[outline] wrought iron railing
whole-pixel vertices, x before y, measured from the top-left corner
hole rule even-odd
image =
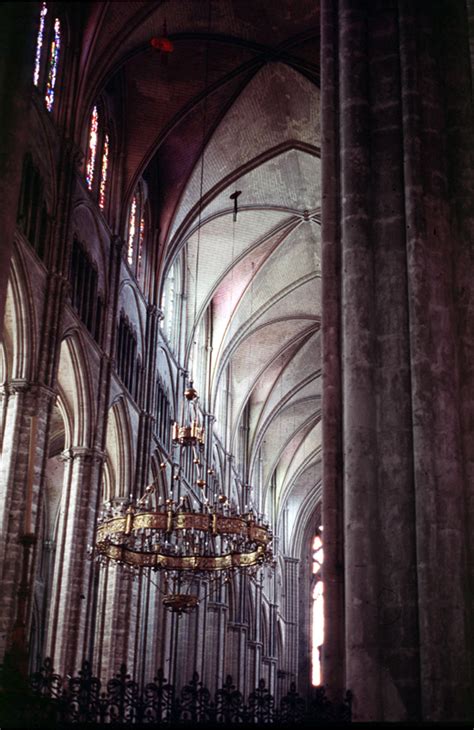
[[[30,677],[29,682],[21,687],[13,681],[11,674],[3,673],[0,697],[0,727],[56,728],[70,725],[99,726],[113,725],[148,726],[195,724],[212,726],[228,724],[249,725],[304,725],[313,726],[318,723],[349,723],[351,719],[351,696],[349,691],[340,703],[329,702],[323,688],[316,688],[312,697],[306,700],[298,694],[293,683],[278,705],[262,680],[246,700],[228,675],[222,687],[212,695],[200,681],[197,673],[178,693],[160,669],[153,682],[146,684],[142,689],[129,675],[124,664],[112,679],[103,684],[98,677],[93,676],[90,664],[85,660],[77,676],[64,679],[54,672],[51,660],[46,659],[41,669]]]

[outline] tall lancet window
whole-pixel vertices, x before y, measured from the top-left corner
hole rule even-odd
[[[100,209],[105,213],[107,206],[111,159],[111,144],[109,130],[110,129],[106,100],[101,99],[94,106],[91,113],[88,131],[85,173],[86,184],[93,197],[98,203]]]
[[[126,234],[127,245],[126,250],[126,254],[127,262],[131,270],[140,282],[144,283],[144,272],[146,261],[147,231],[149,230],[149,222],[148,187],[146,181],[142,178],[138,181],[130,204]]]
[[[61,23],[58,17],[52,19],[48,19],[48,8],[45,2],[41,6],[36,44],[34,69],[33,76],[33,82],[44,95],[45,104],[48,111],[52,112],[55,100],[56,86],[57,81],[61,43]]]
[[[137,264],[137,276],[139,276],[142,270],[143,249],[145,237],[145,218],[143,213],[141,213],[140,219],[138,241]]]
[[[137,196],[134,194],[130,208],[128,232],[127,259],[130,266],[134,265],[135,256],[137,224]]]
[[[179,317],[179,313],[177,305],[177,300],[180,293],[180,264],[178,259],[175,259],[167,274],[164,282],[161,303],[161,307],[163,315],[160,325],[171,347],[176,350],[177,341],[177,321]]]
[[[45,30],[45,23],[47,12],[48,12],[46,3],[43,3],[41,8],[38,32],[36,46],[34,73],[33,81],[35,86],[39,85],[42,60],[42,52]]]
[[[322,681],[321,666],[321,650],[324,639],[324,597],[322,576],[323,552],[323,547],[321,531],[319,530],[313,539],[312,546],[312,574],[313,578],[312,599],[312,648],[311,652],[312,656],[312,685],[316,686],[320,685]]]
[[[45,100],[48,111],[52,112],[55,95],[55,88],[57,77],[61,37],[60,36],[60,22],[58,18],[56,18],[54,24],[53,36],[51,41],[50,52],[48,75],[46,86]]]
[[[95,170],[97,155],[99,120],[98,110],[97,106],[94,106],[91,117],[89,133],[87,159],[86,174],[86,180],[89,190],[92,190],[95,174]]]
[[[104,138],[104,142],[102,154],[101,173],[100,183],[99,188],[99,206],[102,210],[105,208],[106,198],[106,188],[107,178],[109,159],[109,135],[105,134]]]

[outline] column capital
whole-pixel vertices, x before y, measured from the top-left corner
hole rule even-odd
[[[90,448],[82,446],[73,446],[67,449],[66,449],[59,455],[59,459],[66,462],[76,459],[84,459],[82,460],[98,463],[104,463],[106,456],[105,452],[96,448]]]
[[[160,321],[164,319],[164,314],[162,309],[155,304],[154,303],[150,303],[147,305],[147,309],[148,313],[151,317],[155,317]]]
[[[247,632],[248,630],[248,625],[247,623],[232,621],[234,622],[228,621],[227,623],[227,627],[232,630],[237,631]]]
[[[13,379],[3,384],[3,388],[4,392],[8,395],[17,395],[22,393],[24,394],[30,391],[32,384],[31,382],[25,379]]]
[[[217,612],[226,612],[228,609],[228,605],[225,603],[221,601],[208,601],[207,605],[207,609],[210,610]]]

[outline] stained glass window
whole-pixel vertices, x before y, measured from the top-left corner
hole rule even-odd
[[[108,134],[105,134],[102,154],[101,175],[99,190],[99,207],[103,210],[105,206],[106,195],[105,195],[107,178],[109,155],[109,138]]]
[[[45,20],[47,13],[47,6],[44,2],[41,9],[39,27],[36,45],[36,52],[35,59],[34,74],[33,81],[35,86],[38,86],[39,82],[40,73],[41,67],[41,63],[42,49],[44,37]]]
[[[173,346],[174,344],[176,309],[177,287],[179,280],[179,261],[177,258],[169,270],[164,283],[161,302],[161,307],[163,314],[163,318],[159,324],[165,333],[169,343]]]
[[[312,685],[317,686],[321,684],[321,649],[324,639],[324,586],[321,575],[321,571],[323,560],[323,546],[320,532],[313,539],[312,547],[313,553],[312,573],[316,578],[312,593]]]
[[[56,18],[54,24],[54,30],[53,37],[51,44],[48,75],[46,89],[45,101],[47,110],[51,112],[53,108],[58,65],[60,48],[60,22],[58,18]]]
[[[92,189],[92,187],[94,176],[96,159],[98,138],[98,129],[99,119],[97,106],[94,106],[92,113],[90,127],[88,151],[88,156],[86,172],[86,181],[89,189]]]
[[[140,274],[140,272],[142,261],[143,248],[145,232],[145,219],[143,214],[140,219],[139,232],[138,248],[137,269],[137,274]]]
[[[127,260],[129,265],[133,265],[134,260],[135,246],[136,223],[137,213],[137,199],[134,194],[132,201],[130,212],[129,222],[128,239]]]

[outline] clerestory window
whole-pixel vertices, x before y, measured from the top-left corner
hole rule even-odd
[[[145,246],[147,230],[148,211],[147,188],[145,181],[141,180],[136,188],[130,204],[128,219],[126,256],[128,265],[131,268],[138,280],[142,280],[143,276]]]
[[[161,307],[163,314],[163,318],[160,325],[164,333],[171,348],[175,350],[177,349],[178,326],[177,325],[179,317],[178,299],[181,292],[181,271],[180,262],[177,257],[166,275],[163,287],[161,302]]]
[[[105,119],[105,114],[101,109],[100,105],[95,104],[92,110],[89,125],[87,148],[85,175],[87,186],[98,203],[100,209],[104,212],[108,199],[108,192],[110,172],[110,155],[111,151],[110,136]]]
[[[47,3],[43,2],[41,6],[36,44],[33,83],[44,95],[45,105],[48,111],[52,112],[55,103],[61,46],[61,23],[59,18],[52,15]]]

